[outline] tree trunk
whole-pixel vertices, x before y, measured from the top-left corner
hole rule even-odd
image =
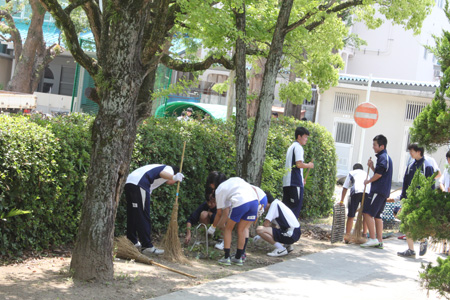
[[[236,125],[235,129],[236,143],[236,175],[245,179],[247,173],[245,160],[246,160],[248,149],[248,134],[247,111],[247,89],[246,66],[246,48],[245,41],[239,37],[236,42],[236,54],[235,58],[236,72]],[[238,31],[242,31],[245,36],[245,1],[242,8],[242,12],[235,13],[236,19],[236,26]]]
[[[263,80],[263,76],[265,71],[265,65],[267,61],[265,58],[261,57],[257,59],[257,69],[252,69],[252,76],[250,77],[249,90],[250,95],[255,96],[260,95]],[[248,104],[247,111],[247,117],[254,117],[257,115],[257,111],[259,106],[260,101],[258,96],[254,99]]]
[[[284,116],[289,117],[293,117],[297,119],[300,119],[301,117],[301,113],[302,105],[296,105],[291,102],[292,101],[287,100],[285,107],[284,114]],[[291,67],[291,70],[289,76],[289,82],[295,82],[296,78],[296,76]]]
[[[231,70],[229,76],[229,86],[227,94],[227,121],[230,121],[233,113],[233,103],[236,97],[235,94],[236,90],[235,81],[235,76],[236,72],[235,70]]]
[[[281,3],[280,10],[277,21],[265,69],[260,97],[260,103],[255,122],[255,127],[252,136],[252,141],[250,146],[249,155],[247,162],[247,173],[246,180],[251,183],[259,186],[261,182],[267,140],[271,118],[271,109],[274,99],[274,93],[277,75],[279,70],[280,62],[283,52],[283,45],[289,20],[290,13],[293,5],[293,0],[286,0]]]
[[[108,39],[108,47],[103,48],[104,53],[99,58],[103,66],[103,72],[101,77],[95,78],[98,94],[102,96],[99,112],[94,122],[92,131],[93,147],[91,155],[91,162],[79,229],[71,263],[71,269],[74,273],[74,277],[82,280],[111,281],[113,277],[113,263],[112,259],[114,226],[118,202],[129,171],[129,166],[136,135],[137,125],[141,115],[148,114],[151,105],[140,106],[138,102],[151,99],[141,99],[148,95],[148,86],[154,83],[155,72],[151,72],[148,77],[139,60],[142,47],[142,23],[149,21],[141,15],[124,11],[120,18],[127,19],[120,22],[113,22]]]
[[[16,64],[13,77],[7,86],[7,90],[28,93],[33,93],[41,78],[38,71],[42,71],[40,74],[42,77],[44,66],[35,63],[40,60],[43,61],[43,53],[45,53],[45,45],[43,37],[43,32],[42,28],[44,20],[45,10],[39,2],[38,0],[29,0],[32,10],[32,16],[27,37],[21,52],[15,56]],[[15,47],[15,53],[16,51],[16,45]]]

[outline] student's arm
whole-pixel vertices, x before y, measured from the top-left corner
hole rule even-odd
[[[186,231],[185,244],[188,244],[190,242],[191,238],[191,230],[192,224],[188,221],[186,225]]]
[[[340,204],[344,204],[344,200],[347,192],[347,188],[343,188],[342,191]]]
[[[444,184],[440,183],[440,188],[443,192],[447,192],[445,190],[445,188]]]
[[[312,162],[310,162],[306,164],[302,161],[296,161],[296,167],[299,168],[305,168],[303,169],[310,168],[314,168],[314,163]]]
[[[217,212],[218,215],[220,210],[221,211],[221,215],[216,227],[222,230],[224,230],[226,221],[227,221],[228,216],[230,209],[230,207],[226,207],[228,208],[218,209]],[[216,217],[217,219],[217,214]]]
[[[369,180],[365,180],[364,183],[366,185],[370,183],[374,182],[381,178],[382,176],[381,174],[375,173]]]

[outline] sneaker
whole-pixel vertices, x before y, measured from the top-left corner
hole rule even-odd
[[[222,239],[221,243],[216,243],[214,247],[217,249],[222,250],[224,249],[224,242]]]
[[[419,256],[422,256],[426,254],[427,250],[428,243],[427,239],[425,239],[421,242],[420,243],[420,247]]]
[[[379,249],[384,249],[384,246],[382,241],[381,243],[380,243],[376,246],[373,247]]]
[[[379,245],[381,243],[376,239],[368,239],[368,241],[367,242],[360,245],[362,248],[375,247]]]
[[[252,243],[256,245],[257,244],[262,240],[263,240],[259,235],[255,235],[257,236],[254,236],[252,241],[254,242]]]
[[[142,247],[141,243],[139,241],[135,244],[133,245],[140,251]]]
[[[291,252],[295,249],[294,248],[292,244],[284,244],[284,246],[289,254]]]
[[[406,240],[406,235],[401,235],[403,236],[399,236],[398,239],[402,240]]]
[[[268,256],[275,257],[284,256],[288,254],[288,252],[286,248],[280,249],[277,248],[272,251],[273,252],[267,253]]]
[[[246,253],[243,253],[241,257],[243,263],[244,262],[246,261]],[[235,253],[231,255],[231,257],[235,257],[236,255],[236,253]]]
[[[410,257],[415,258],[416,253],[414,252],[416,251],[412,250],[409,249],[403,252],[397,252],[397,255],[403,257]]]
[[[239,266],[243,266],[243,262],[242,258],[237,259],[233,256],[232,258],[231,256],[231,263],[232,263]]]
[[[147,255],[159,255],[164,254],[164,250],[163,249],[159,249],[153,246],[154,247],[148,248],[146,248],[142,250],[142,254]]]
[[[222,265],[229,266],[231,265],[231,261],[230,257],[226,258],[222,258],[218,260],[218,263]]]

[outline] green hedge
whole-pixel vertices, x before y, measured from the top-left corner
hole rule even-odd
[[[94,117],[74,114],[70,116],[46,120],[2,116],[0,120],[0,214],[15,208],[34,211],[28,215],[17,216],[0,223],[0,254],[19,254],[22,249],[40,249],[73,241],[79,219],[84,186],[89,165],[90,137],[90,127]],[[234,122],[211,121],[199,122],[180,122],[172,118],[160,119],[150,118],[139,127],[130,171],[152,162],[179,166],[184,142],[187,141],[183,167],[185,181],[181,184],[179,196],[179,217],[180,231],[184,231],[184,224],[189,214],[203,201],[204,185],[208,173],[212,170],[218,170],[229,176],[235,176],[234,169],[235,161]],[[315,168],[311,170],[306,188],[302,217],[317,217],[327,215],[332,208],[336,169],[336,157],[333,140],[330,133],[323,127],[314,123],[285,118],[272,122],[269,134],[263,175],[262,188],[271,191],[275,197],[281,198],[286,149],[292,144],[296,126],[305,126],[312,133],[305,148],[306,162],[314,158]],[[152,193],[152,223],[154,232],[165,233],[176,192],[176,186],[163,185]],[[124,235],[126,227],[126,206],[123,196],[118,209],[115,235]]]

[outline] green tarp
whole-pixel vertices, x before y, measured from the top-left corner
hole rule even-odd
[[[226,120],[227,106],[214,104],[198,103],[179,101],[171,102],[166,105],[162,105],[158,107],[155,113],[155,117],[174,116],[180,116],[183,111],[186,111],[187,108],[192,108],[194,112],[199,111],[203,113],[207,113],[214,119],[221,119]],[[235,110],[233,107],[233,114],[235,114]]]

